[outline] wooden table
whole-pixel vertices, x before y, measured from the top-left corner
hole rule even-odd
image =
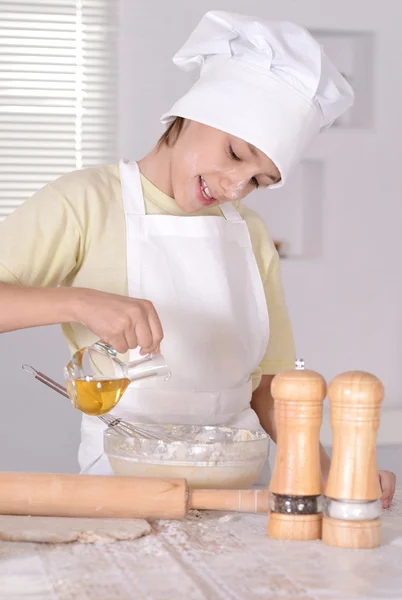
[[[350,551],[326,547],[320,542],[282,542],[269,539],[266,534],[267,517],[260,515],[246,515],[193,512],[186,521],[164,521],[153,523],[153,534],[135,541],[93,545],[71,544],[58,545],[0,542],[0,600],[258,600],[291,600],[349,600],[362,599],[379,600],[402,598],[402,487],[397,493],[392,509],[383,512],[383,545],[376,550]]]

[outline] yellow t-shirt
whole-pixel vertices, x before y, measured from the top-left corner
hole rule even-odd
[[[116,294],[128,295],[126,259],[125,219],[122,200],[119,168],[117,164],[72,172],[47,185],[24,203],[0,224],[0,281],[24,286],[55,287],[60,285],[91,288]],[[275,374],[294,365],[294,343],[280,277],[279,257],[262,219],[253,211],[239,202],[233,202],[247,224],[264,287],[270,320],[270,337],[267,350],[259,369],[253,375],[253,389],[258,386],[262,374]],[[141,176],[147,214],[169,214],[190,218],[195,215],[182,212],[173,199],[160,191],[149,181]],[[97,340],[93,333],[76,323],[62,325],[71,353]],[[199,210],[196,215],[222,215],[218,206]]]

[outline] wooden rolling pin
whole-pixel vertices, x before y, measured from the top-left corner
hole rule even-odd
[[[233,511],[237,512],[268,513],[268,490],[190,490],[185,479],[166,479],[108,476],[35,473],[0,473],[0,514],[42,516],[165,519],[184,519],[190,509]]]

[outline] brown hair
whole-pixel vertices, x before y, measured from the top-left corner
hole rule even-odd
[[[182,117],[176,117],[174,119],[160,138],[157,145],[159,149],[164,144],[171,148],[176,142],[182,130],[184,123],[185,119]]]

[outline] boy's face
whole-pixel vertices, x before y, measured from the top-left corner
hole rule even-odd
[[[172,194],[177,204],[183,211],[191,213],[206,207],[242,199],[257,187],[267,187],[280,181],[280,174],[274,163],[263,153],[246,142],[219,130],[193,121],[185,121],[183,128],[177,140],[170,149],[170,170]]]

